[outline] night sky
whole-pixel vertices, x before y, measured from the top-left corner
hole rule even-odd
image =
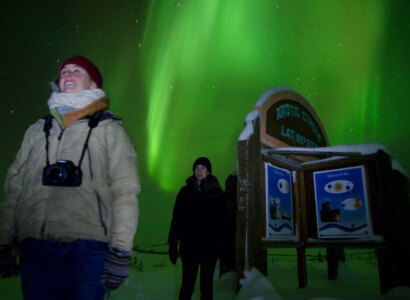
[[[1,48],[0,83],[3,94],[1,105],[1,138],[0,181],[4,182],[7,169],[13,160],[28,126],[38,118],[48,113],[47,101],[51,91],[48,82],[56,78],[59,64],[72,55],[83,55],[95,62],[103,74],[105,91],[110,95],[112,111],[122,118],[137,148],[141,181],[139,235],[167,233],[176,192],[191,174],[194,158],[207,155],[212,161],[214,173],[223,185],[227,176],[236,169],[236,143],[247,115],[263,92],[276,85],[286,85],[304,96],[314,107],[326,131],[331,145],[371,142],[383,143],[408,174],[410,174],[410,117],[409,89],[410,85],[410,2],[362,0],[306,1],[240,1],[234,0],[180,1],[21,1],[1,1]]]

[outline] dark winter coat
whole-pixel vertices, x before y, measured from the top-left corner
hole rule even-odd
[[[191,176],[186,180],[186,184],[178,193],[174,207],[170,230],[168,240],[170,247],[177,247],[179,241],[179,255],[182,257],[219,256],[223,243],[226,238],[228,215],[227,204],[223,191],[220,187],[216,178],[210,174],[201,183],[199,190],[196,183],[195,176]]]

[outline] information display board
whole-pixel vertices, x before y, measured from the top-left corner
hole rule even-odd
[[[274,166],[270,162],[265,162],[265,178],[266,185],[265,189],[266,193],[266,229],[267,237],[278,237],[285,238],[294,236],[294,231],[292,195],[292,175],[291,171]]]
[[[370,222],[365,173],[364,165],[359,166],[322,171],[313,172],[316,207],[317,228],[318,238],[369,238],[372,234],[372,227]]]

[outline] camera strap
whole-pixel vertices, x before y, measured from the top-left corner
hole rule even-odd
[[[46,162],[48,167],[50,165],[49,158],[49,150],[48,152],[49,146],[49,142],[48,138],[50,133],[50,130],[52,126],[52,120],[53,118],[51,114],[47,116],[46,117],[44,125],[43,130],[45,133],[46,143],[45,147],[46,151]]]
[[[89,138],[93,129],[98,126],[99,123],[104,113],[103,111],[97,111],[89,118],[88,125],[90,129],[89,129],[86,140],[84,144],[80,159],[79,161],[78,168],[80,168],[85,152],[88,147],[88,144]],[[52,115],[48,115],[45,117],[45,121],[44,125],[43,130],[45,132],[46,144],[45,146],[46,152],[47,167],[48,166],[50,165],[49,158],[49,140],[50,130],[52,127],[52,119],[53,119]]]
[[[89,138],[93,129],[98,126],[99,123],[103,114],[103,111],[98,111],[94,113],[89,120],[88,124],[89,128],[90,128],[85,142],[83,148],[80,159],[78,165],[79,169],[80,167],[85,154],[86,149],[88,148],[88,144]]]

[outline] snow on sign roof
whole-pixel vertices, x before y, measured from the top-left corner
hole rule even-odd
[[[382,150],[387,153],[389,153],[387,149],[383,144],[379,143],[361,143],[357,144],[352,144],[340,145],[325,147],[310,148],[296,147],[284,147],[276,148],[275,150],[287,151],[291,153],[294,152],[306,152],[306,154],[315,154],[316,152],[321,153],[346,153],[347,155],[352,154],[356,154],[365,155],[377,153],[378,150]]]
[[[375,142],[371,143],[364,143],[352,144],[340,145],[325,147],[310,148],[294,147],[282,147],[271,150],[271,153],[283,154],[296,155],[314,155],[318,154],[333,155],[333,157],[325,159],[319,160],[322,162],[328,160],[333,160],[338,159],[342,156],[363,155],[375,154],[378,150],[382,150],[390,155],[386,147],[380,143]],[[399,163],[394,159],[392,157],[392,169],[398,171],[403,174],[407,176],[406,173]],[[318,161],[304,162],[303,164],[313,164],[318,162]]]
[[[278,85],[278,86],[273,87],[262,94],[258,100],[255,105],[255,107],[261,107],[264,103],[264,102],[268,100],[268,99],[271,95],[276,93],[285,91],[294,92],[292,89],[286,86],[282,85]]]
[[[239,137],[239,141],[247,140],[254,132],[253,129],[253,123],[257,118],[259,115],[257,110],[252,110],[247,116],[245,122],[245,127],[243,131],[241,133]]]

